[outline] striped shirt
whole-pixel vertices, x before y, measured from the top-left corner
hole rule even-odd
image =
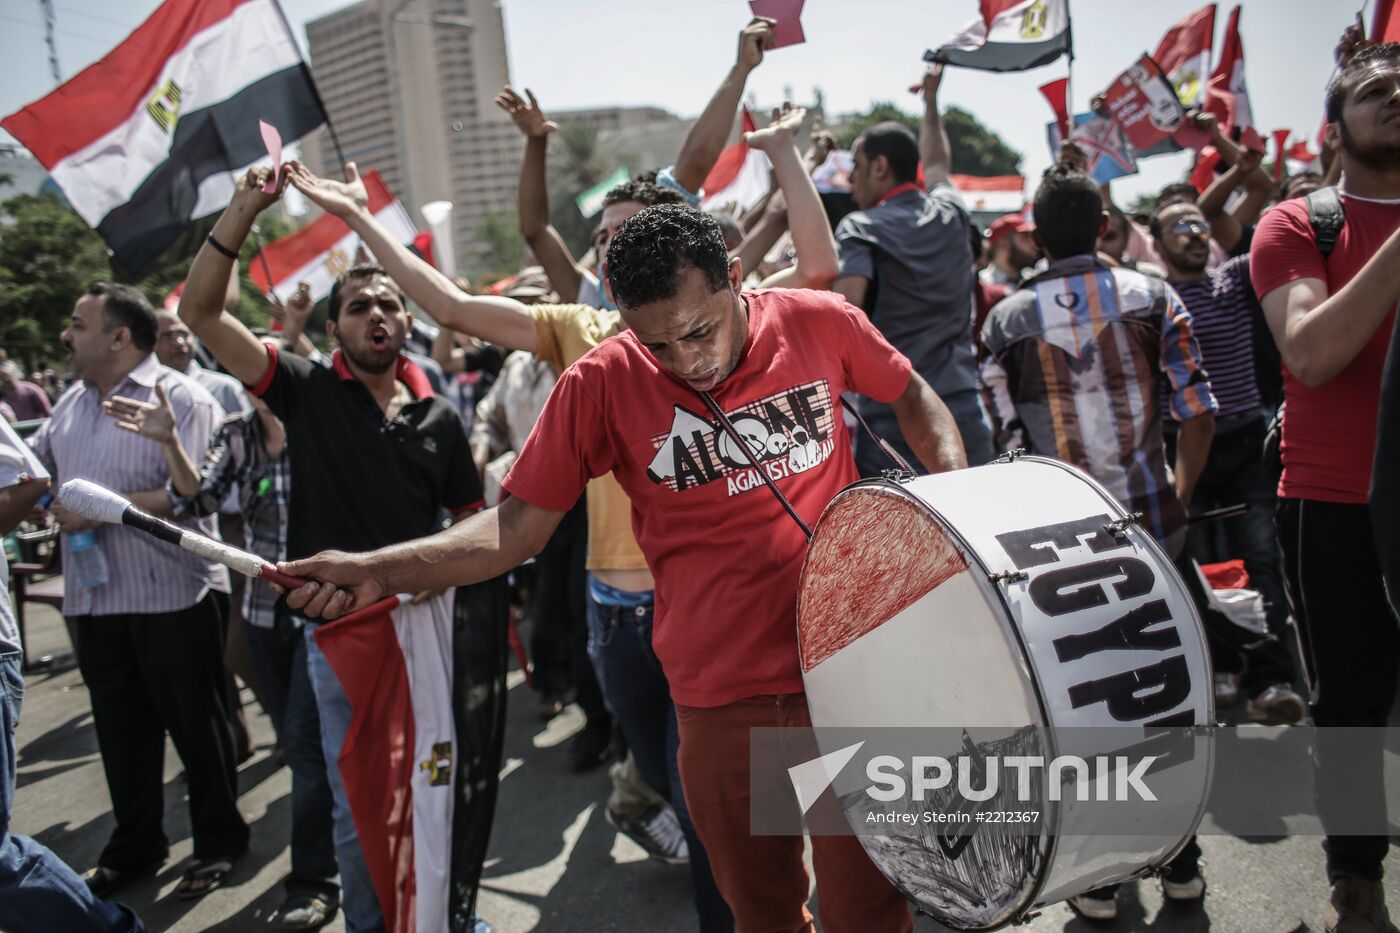
[[[988,354],[982,365],[983,386],[1003,450],[1017,447],[1072,463],[1094,477],[1131,512],[1143,512],[1143,525],[1171,552],[1185,529],[1185,513],[1176,496],[1164,456],[1162,417],[1185,421],[1217,409],[1192,330],[1191,315],[1169,285],[1131,270],[1109,267],[1092,257],[1080,256],[1058,261],[995,306],[981,331]],[[1164,382],[1168,389],[1164,402],[1159,388]]]
[[[82,587],[75,574],[65,574],[64,614],[68,616],[172,612],[195,605],[210,589],[229,592],[228,569],[124,526],[105,524],[96,529],[97,540],[108,567],[108,583],[94,588]],[[170,476],[158,443],[117,427],[117,420],[103,413],[97,387],[82,380],[74,382],[59,400],[50,418],[28,442],[54,477],[55,485],[73,478],[85,478],[122,494],[165,488]],[[186,451],[204,451],[224,413],[211,394],[193,379],[160,364],[153,354],[145,357],[111,393],[143,402],[154,401],[154,385],[161,384],[176,414],[176,428]],[[212,516],[183,524],[217,538],[217,520]],[[67,535],[62,540],[62,560],[71,567]]]
[[[243,516],[247,550],[272,563],[286,559],[289,477],[286,456],[271,458],[266,451],[262,422],[252,409],[228,416],[217,431],[206,452],[200,470],[201,486],[193,496],[185,497],[178,494],[171,482],[169,490],[175,516],[182,518],[190,515],[205,516],[228,510],[222,507],[229,495],[236,492],[240,498],[233,511]],[[249,625],[266,628],[273,628],[278,595],[267,580],[259,578],[249,579],[243,590],[242,613]]]
[[[1222,417],[1245,414],[1258,415],[1262,404],[1256,373],[1254,347],[1255,319],[1260,313],[1250,280],[1249,257],[1246,253],[1210,270],[1200,281],[1170,283],[1190,313],[1193,333],[1198,343],[1213,393],[1219,405],[1218,415]]]

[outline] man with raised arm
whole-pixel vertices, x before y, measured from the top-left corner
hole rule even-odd
[[[682,790],[676,754],[679,740],[668,680],[651,659],[656,584],[633,534],[630,501],[610,474],[594,478],[588,485],[589,545],[589,623],[602,666],[604,691],[624,733],[643,780],[672,804],[686,839],[697,907],[704,931],[729,929],[733,921],[711,875],[704,847],[692,827]],[[347,169],[352,181],[344,183],[317,178],[298,165],[291,169],[292,182],[322,208],[343,218],[419,305],[442,326],[503,346],[527,350],[562,372],[600,343],[623,330],[627,324],[617,312],[577,305],[525,305],[506,299],[470,296],[390,237],[365,208],[367,197],[351,165]],[[769,126],[746,137],[749,144],[769,154],[794,222],[819,233],[827,242],[807,249],[808,265],[835,266],[835,249],[818,196],[794,142],[805,115],[801,109],[788,109]],[[662,815],[650,814],[637,822],[610,812],[610,818],[630,835],[651,841],[647,849],[662,858],[665,826],[653,825]],[[671,192],[629,182],[642,198],[674,196]],[[792,270],[784,270],[768,282],[791,281]]]
[[[1400,43],[1386,43],[1355,52],[1356,34],[1350,29],[1338,50],[1341,69],[1326,88],[1326,142],[1342,164],[1342,185],[1309,196],[1331,194],[1344,213],[1329,245],[1311,216],[1309,199],[1286,200],[1262,217],[1251,247],[1251,276],[1284,364],[1283,468],[1277,521],[1289,596],[1301,634],[1317,732],[1315,786],[1324,830],[1335,828],[1337,812],[1364,813],[1376,828],[1372,836],[1328,834],[1325,844],[1327,873],[1338,933],[1369,933],[1392,930],[1381,881],[1388,846],[1382,740],[1369,743],[1364,757],[1352,753],[1347,765],[1337,766],[1340,727],[1373,727],[1377,737],[1387,723],[1400,669],[1400,629],[1386,597],[1368,502],[1377,433],[1381,378],[1400,299],[1400,79]]]
[[[848,390],[891,403],[911,446],[929,471],[961,468],[966,462],[954,422],[937,396],[858,311],[834,295],[806,290],[740,291],[742,268],[729,258],[714,219],[685,205],[662,205],[642,211],[624,223],[608,250],[608,281],[629,329],[600,344],[565,371],[505,484],[509,500],[431,539],[363,554],[332,552],[288,566],[323,582],[289,595],[289,601],[313,616],[336,617],[392,588],[486,579],[535,554],[589,479],[611,471],[632,503],[633,527],[657,586],[653,644],[675,702],[685,800],[738,929],[805,929],[810,922],[801,838],[749,835],[748,735],[751,727],[810,724],[798,661],[794,608],[806,538],[758,476],[760,468],[808,523],[857,475],[838,400]],[[823,928],[830,931],[913,929],[906,901],[876,870],[852,836],[814,837]],[[708,403],[766,435],[745,450],[730,442]],[[461,309],[514,322],[519,316],[495,304]]]
[[[337,347],[328,368],[265,344],[221,307],[230,269],[258,214],[281,196],[262,192],[270,170],[258,169],[245,176],[194,260],[181,301],[180,316],[214,356],[285,424],[290,472],[287,554],[301,557],[329,547],[370,548],[421,537],[435,531],[443,508],[459,519],[481,506],[481,490],[461,418],[449,402],[433,394],[424,372],[402,355],[411,320],[395,282],[377,266],[357,265],[342,275],[330,293],[327,333]],[[383,931],[384,922],[347,803],[338,762],[352,713],[346,695],[314,637],[316,622],[303,625],[307,663],[320,721],[321,749],[334,803],[333,833],[341,880],[341,905],[347,931]],[[294,796],[300,781],[315,781],[314,774],[300,775],[293,765]]]
[[[870,128],[853,143],[852,196],[859,210],[844,217],[835,231],[840,250],[840,271],[833,288],[855,306],[865,309],[880,332],[914,363],[917,372],[935,388],[954,414],[971,462],[983,463],[994,457],[991,428],[978,391],[977,370],[972,334],[973,270],[968,212],[950,182],[951,156],[937,101],[943,66],[933,66],[923,78],[925,113],[918,142],[904,125],[889,121]],[[913,457],[888,406],[864,399],[861,408],[871,426],[909,460]],[[874,476],[891,466],[879,447],[865,436],[857,442],[856,458],[862,476]],[[923,166],[926,188],[916,182],[920,160]]]

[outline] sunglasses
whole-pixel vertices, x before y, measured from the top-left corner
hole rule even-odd
[[[1174,223],[1171,228],[1171,232],[1178,235],[1197,235],[1208,236],[1211,229],[1210,225],[1202,220],[1186,218]]]

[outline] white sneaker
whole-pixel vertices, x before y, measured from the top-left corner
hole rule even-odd
[[[1217,706],[1226,707],[1235,705],[1239,699],[1239,675],[1230,673],[1216,672],[1214,676],[1214,695]]]
[[[687,864],[689,860],[688,845],[674,810],[668,806],[656,806],[637,817],[624,817],[605,807],[605,816],[609,824],[640,846],[652,858],[671,865]]]
[[[1168,899],[1178,901],[1185,901],[1198,900],[1203,897],[1206,886],[1203,876],[1199,874],[1184,882],[1174,882],[1163,877],[1162,882],[1163,895]]]
[[[1096,898],[1086,894],[1069,898],[1068,903],[1070,907],[1086,919],[1095,920],[1111,920],[1116,918],[1117,914],[1116,896],[1111,898]]]

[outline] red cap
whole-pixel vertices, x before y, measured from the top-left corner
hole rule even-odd
[[[986,236],[989,248],[994,246],[1009,233],[1016,232],[1029,232],[1034,229],[1032,225],[1026,222],[1022,214],[1018,213],[1012,213],[1001,216],[991,224],[987,231]]]

